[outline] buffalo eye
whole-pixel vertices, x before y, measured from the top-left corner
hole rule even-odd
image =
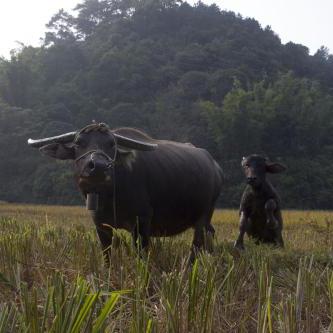
[[[85,147],[86,145],[86,141],[79,137],[80,138],[77,138],[74,142],[74,148]]]
[[[109,143],[110,146],[113,147],[114,147],[115,143],[115,140],[112,138],[110,138]]]

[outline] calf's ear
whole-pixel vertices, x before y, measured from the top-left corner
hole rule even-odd
[[[46,145],[39,148],[39,151],[43,154],[50,157],[62,160],[74,159],[75,158],[75,154],[74,149],[72,146],[60,143],[53,143]]]
[[[287,168],[283,165],[279,163],[272,163],[266,162],[266,172],[271,173],[279,173],[285,171]]]

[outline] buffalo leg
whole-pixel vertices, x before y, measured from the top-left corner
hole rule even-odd
[[[99,239],[101,243],[101,246],[103,251],[105,262],[108,266],[110,264],[111,246],[112,245],[113,233],[111,226],[105,225],[96,225],[96,228]]]
[[[151,217],[144,217],[142,216],[137,218],[136,225],[132,233],[134,246],[140,250],[138,251],[144,250],[148,247],[150,238],[150,233]]]
[[[276,230],[276,235],[274,240],[276,245],[283,248],[284,247],[284,243],[282,235],[283,223],[283,221],[280,209],[278,209],[275,215],[278,226]]]
[[[282,215],[280,210],[278,210],[277,214],[278,228],[276,234],[276,244],[281,247],[284,247],[284,243],[282,235],[283,223]]]
[[[215,230],[212,224],[211,225],[211,221],[214,211],[214,204],[211,210],[208,217],[207,222],[205,226],[205,233],[204,238],[205,236],[204,242],[205,240],[205,246],[208,252],[213,252],[213,241],[215,234]]]
[[[207,234],[208,234],[212,237],[216,236],[215,235],[215,228],[211,225],[213,224],[209,224],[205,227]]]
[[[207,234],[208,234],[212,237],[214,237],[215,233],[215,230],[211,223],[211,221],[214,211],[214,203],[213,206],[210,211],[209,214],[208,219],[207,217],[207,222],[205,226],[205,227]]]
[[[213,227],[210,225],[210,221],[208,218],[204,217],[204,218],[199,219],[195,226],[194,231],[194,235],[192,245],[190,260],[193,261],[196,255],[201,249],[202,247],[206,248],[207,234],[209,232],[215,231]]]
[[[275,244],[279,247],[283,248],[284,247],[284,243],[282,235],[282,230],[280,229],[279,228],[276,232],[276,236],[274,240]]]
[[[277,207],[275,200],[271,199],[266,202],[265,207],[267,218],[267,225],[270,229],[274,229],[275,236],[274,239],[274,243],[278,246],[283,247],[284,245],[282,235],[282,218],[280,210]]]
[[[204,243],[205,235],[205,229],[203,226],[197,227],[199,226],[196,226],[194,232],[194,236],[192,244],[191,252],[190,261],[193,262],[196,256],[196,255],[201,249]]]
[[[234,244],[234,247],[240,250],[244,250],[244,235],[247,230],[248,225],[248,218],[244,212],[245,211],[241,211],[240,218],[239,230],[239,234],[237,239]]]
[[[265,208],[267,220],[267,226],[271,229],[277,229],[278,227],[278,222],[275,217],[274,214],[275,210],[276,212],[277,206],[276,201],[273,199],[269,199],[265,204]]]
[[[112,227],[107,223],[106,222],[105,218],[100,214],[96,212],[93,213],[93,218],[96,228],[97,233],[100,241],[104,256],[106,264],[110,264],[111,244],[112,246],[113,232]]]

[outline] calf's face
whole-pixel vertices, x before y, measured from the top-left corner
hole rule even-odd
[[[278,173],[283,171],[286,169],[281,163],[276,163],[268,162],[267,159],[259,155],[251,155],[243,158],[241,163],[246,179],[247,183],[251,186],[255,188],[260,188],[264,181],[266,177],[266,173]]]

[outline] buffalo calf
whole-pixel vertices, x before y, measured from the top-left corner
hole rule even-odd
[[[241,164],[246,177],[247,185],[242,196],[240,207],[240,219],[239,234],[234,246],[239,249],[244,249],[244,245],[243,241],[245,232],[257,242],[271,243],[277,246],[284,247],[282,235],[283,222],[280,207],[280,200],[278,195],[274,188],[266,178],[266,173],[279,173],[287,169],[279,163],[272,163],[263,157],[258,155],[251,155],[247,157],[243,157]]]

